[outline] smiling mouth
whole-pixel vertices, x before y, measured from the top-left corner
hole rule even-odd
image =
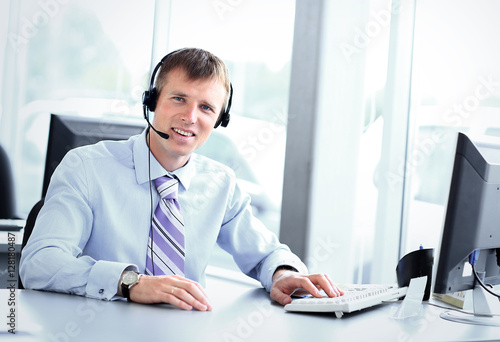
[[[179,134],[184,136],[189,137],[194,136],[194,134],[190,132],[187,132],[177,128],[173,128],[174,131]]]

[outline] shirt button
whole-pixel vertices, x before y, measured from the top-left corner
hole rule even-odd
[[[104,293],[104,289],[100,289],[99,292],[99,294],[103,294]]]

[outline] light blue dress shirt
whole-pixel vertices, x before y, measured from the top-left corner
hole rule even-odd
[[[45,203],[37,218],[33,232],[27,245],[22,252],[20,272],[24,286],[28,288],[70,293],[108,300],[115,299],[119,281],[123,271],[128,268],[144,274],[152,208],[156,208],[159,198],[153,183],[150,193],[150,180],[168,173],[150,153],[146,143],[146,131],[125,141],[104,141],[97,144],[71,150],[65,157],[54,173],[46,196]],[[186,249],[185,277],[205,285],[205,270],[212,251],[216,243],[232,255],[236,263],[244,273],[258,280],[269,291],[272,284],[272,275],[279,265],[290,265],[302,272],[307,272],[305,265],[258,220],[252,215],[249,195],[242,192],[231,169],[219,163],[193,153],[188,163],[183,167],[171,173],[179,178],[179,200],[185,221]]]

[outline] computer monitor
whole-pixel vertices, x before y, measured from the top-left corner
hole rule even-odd
[[[82,117],[51,114],[44,177],[42,192],[42,197],[45,197],[50,180],[55,169],[68,151],[76,147],[97,143],[102,140],[125,140],[133,135],[140,134],[146,127],[142,120],[120,119]]]
[[[468,290],[473,290],[474,315],[464,315],[450,310],[441,317],[456,321],[481,324],[496,325],[500,324],[500,317],[492,315],[500,315],[500,303],[492,287],[487,290],[482,287],[480,283],[495,285],[500,283],[500,138],[484,137],[473,140],[463,133],[458,133],[454,164],[442,236],[434,285],[434,293],[445,294]],[[478,275],[479,279],[475,276],[474,271]]]

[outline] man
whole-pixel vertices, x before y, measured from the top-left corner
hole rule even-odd
[[[154,96],[146,101],[149,108],[155,111],[153,122],[142,134],[120,142],[104,142],[70,151],[55,172],[29,242],[22,252],[20,272],[24,286],[28,288],[73,293],[90,297],[111,300],[122,296],[139,303],[169,303],[185,310],[212,310],[202,286],[205,280],[204,273],[211,250],[216,243],[231,254],[242,271],[261,282],[273,299],[284,305],[291,301],[290,295],[297,291],[305,291],[319,297],[321,288],[329,297],[343,294],[324,274],[308,275],[304,264],[251,214],[250,199],[237,185],[234,173],[229,168],[192,152],[204,144],[224,113],[230,94],[230,83],[226,66],[219,58],[202,49],[181,49],[166,56],[162,61],[155,88],[145,94]],[[164,262],[159,251],[160,237],[153,235],[159,228],[158,224],[152,226],[153,210],[160,202],[180,205],[183,244],[177,255],[183,266],[169,266],[170,261]],[[158,179],[174,182],[178,197],[162,201],[155,185]]]

